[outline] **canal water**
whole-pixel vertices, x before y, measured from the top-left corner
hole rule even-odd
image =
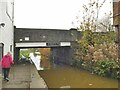
[[[55,67],[50,69],[42,70],[44,71],[39,71],[39,74],[42,76],[49,88],[61,88],[65,87],[70,88],[118,88],[118,80],[116,80],[108,78],[102,77],[92,74],[91,73],[80,69],[74,68],[67,66],[58,66],[60,67]]]

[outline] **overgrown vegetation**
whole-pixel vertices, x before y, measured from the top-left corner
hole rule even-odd
[[[83,5],[84,12],[83,13],[82,21],[80,21],[78,20],[79,25],[78,30],[82,31],[82,38],[79,40],[77,40],[77,45],[74,49],[75,53],[74,52],[75,58],[76,59],[72,61],[72,65],[75,67],[82,68],[90,71],[93,73],[97,74],[101,76],[109,76],[115,78],[120,78],[120,61],[118,57],[118,45],[119,44],[115,43],[117,39],[117,34],[112,28],[112,26],[110,22],[109,25],[104,23],[105,22],[100,22],[101,25],[105,27],[103,31],[103,29],[98,27],[99,25],[98,21],[98,17],[99,11],[102,6],[106,0],[103,0],[103,3],[99,4],[98,4],[97,0],[89,0],[91,1],[87,4],[89,5]],[[110,12],[109,16],[109,18],[111,14]],[[79,19],[78,16],[77,19]]]
[[[89,35],[88,37],[84,37],[79,40],[78,43],[77,47],[75,48],[74,48],[75,50],[75,54],[74,52],[75,58],[75,59],[72,63],[73,66],[76,67],[85,69],[95,73],[101,76],[109,76],[115,78],[120,78],[120,64],[118,56],[118,45],[119,44],[115,43],[115,37],[116,33],[114,32],[108,32],[103,35],[102,33],[98,34],[95,33],[91,36],[96,36],[90,40],[88,39]]]

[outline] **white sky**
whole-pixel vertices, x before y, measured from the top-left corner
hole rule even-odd
[[[86,1],[88,0],[14,0],[15,2],[14,7],[14,23],[16,27],[21,28],[42,28],[59,29],[68,29],[73,28],[72,21],[74,21],[76,16],[77,16],[79,10],[81,10],[82,5],[88,2]],[[105,15],[103,13],[110,11],[111,8],[109,2],[112,0],[107,0],[103,7],[101,9],[102,13],[99,15],[101,16]]]

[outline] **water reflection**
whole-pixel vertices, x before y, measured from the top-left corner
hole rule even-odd
[[[40,75],[43,77],[47,84],[49,88],[66,88],[64,87],[71,88],[118,88],[118,81],[113,79],[107,78],[102,77],[95,75],[83,70],[79,70],[68,66],[57,66],[57,67],[49,69],[43,71],[39,71]]]

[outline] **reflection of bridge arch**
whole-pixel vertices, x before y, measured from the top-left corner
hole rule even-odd
[[[76,38],[77,40],[78,34],[78,33],[76,29],[65,30],[47,29],[37,29],[21,28],[15,28],[14,31],[14,42],[15,48],[14,46],[15,55],[14,53],[15,57],[14,55],[15,58],[13,59],[18,60],[19,54],[19,50],[22,48],[51,48],[52,50],[53,57],[57,59],[60,62],[67,63],[71,61],[72,60],[73,52],[73,48]],[[65,61],[62,61],[63,60]]]

